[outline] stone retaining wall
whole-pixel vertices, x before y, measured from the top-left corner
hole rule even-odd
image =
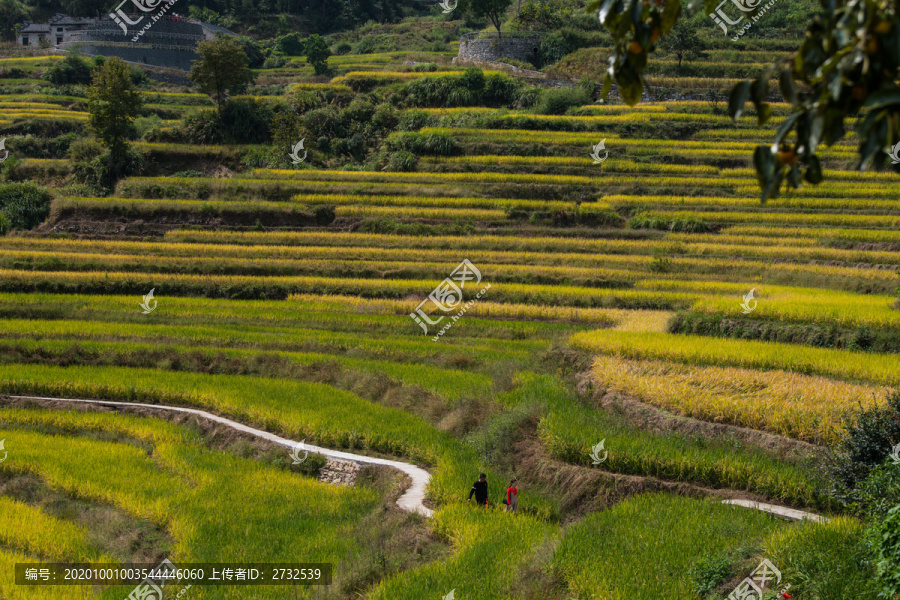
[[[477,61],[495,61],[505,57],[523,61],[530,61],[538,56],[541,40],[540,36],[526,37],[502,38],[490,37],[472,40],[462,39],[460,43],[458,58],[462,60]]]
[[[331,459],[327,459],[326,464],[320,470],[318,481],[326,483],[344,485],[353,485],[358,473],[361,468],[358,464],[350,462],[343,462]]]

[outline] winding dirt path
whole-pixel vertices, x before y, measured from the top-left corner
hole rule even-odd
[[[430,474],[422,468],[404,462],[377,458],[329,449],[304,443],[304,449],[310,452],[321,454],[337,461],[368,465],[389,466],[406,474],[412,479],[412,485],[397,499],[397,505],[406,512],[416,512],[427,517],[433,516],[433,511],[424,505],[425,490],[430,480]],[[10,395],[15,399],[93,404],[114,407],[119,406],[138,407],[146,409],[159,410],[193,414],[217,423],[223,424],[236,430],[288,448],[295,448],[298,442],[281,437],[202,410],[189,408],[164,405],[103,400],[73,399]]]

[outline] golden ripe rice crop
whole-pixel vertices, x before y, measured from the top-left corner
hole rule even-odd
[[[817,228],[807,227],[785,228],[748,225],[749,226],[733,226],[723,229],[721,233],[728,235],[747,235],[765,237],[805,237],[826,240],[833,239],[864,242],[900,242],[900,231],[865,229],[833,228]]]
[[[739,212],[663,211],[651,211],[645,216],[673,219],[696,219],[716,223],[763,223],[800,225],[850,227],[854,228],[865,227],[894,228],[900,227],[900,216],[872,215],[852,215],[837,213],[828,213],[810,214],[767,211]]]
[[[774,369],[846,380],[852,382],[867,382],[900,388],[900,372],[897,368],[897,356],[810,347],[783,343],[725,339],[700,336],[645,332],[638,333],[604,330],[592,332],[581,332],[573,334],[571,341],[575,346],[597,353],[637,360],[670,360],[691,365],[726,366],[764,370]]]
[[[423,162],[438,164],[530,165],[575,166],[590,166],[593,162],[589,156],[582,157],[530,156],[506,155],[482,155],[480,156],[433,157],[423,157]],[[715,167],[706,165],[686,165],[642,163],[624,159],[611,158],[603,163],[602,170],[611,172],[644,173],[701,174],[715,175],[719,173],[719,169]]]
[[[593,382],[599,387],[631,396],[682,415],[708,421],[727,423],[768,431],[814,443],[834,442],[843,426],[844,418],[860,405],[867,406],[883,403],[891,388],[854,384],[818,376],[805,375],[778,370],[761,371],[730,367],[694,366],[668,361],[629,360],[613,356],[601,356],[596,359],[592,369]]]
[[[579,184],[584,185],[592,183],[592,178],[583,176],[522,174],[514,173],[454,173],[355,171],[268,169],[257,169],[250,173],[250,177],[298,180],[374,181],[396,181],[413,183],[433,181],[460,182],[507,182],[561,184]]]
[[[604,201],[614,205],[643,206],[694,206],[717,207],[740,207],[759,208],[760,204],[758,197],[740,197],[734,198],[715,196],[697,196],[619,195],[603,196]],[[897,200],[874,200],[866,198],[795,198],[786,196],[767,200],[766,206],[772,208],[821,209],[892,210],[897,208]],[[604,164],[604,171],[608,170]]]

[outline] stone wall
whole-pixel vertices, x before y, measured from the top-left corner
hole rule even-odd
[[[168,68],[173,68],[188,71],[193,61],[199,58],[197,54],[190,50],[179,50],[148,48],[134,47],[134,48],[115,46],[93,45],[88,42],[81,45],[81,52],[88,56],[102,55],[108,57],[118,57],[129,62]]]
[[[460,44],[458,58],[464,61],[496,61],[502,58],[510,58],[526,62],[538,57],[541,39],[538,35],[533,37],[519,37],[503,38],[489,37],[478,39],[461,39]]]
[[[352,485],[355,481],[357,475],[361,467],[356,463],[339,461],[328,458],[326,463],[320,470],[318,480],[326,483],[344,485]]]

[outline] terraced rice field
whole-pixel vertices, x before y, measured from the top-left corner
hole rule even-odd
[[[154,172],[122,179],[108,196],[71,185],[72,160],[28,151],[33,124],[50,119],[62,134],[85,135],[85,96],[53,95],[36,76],[56,57],[0,59],[35,79],[0,81],[0,133],[18,161],[11,177],[42,182],[54,192],[49,218],[37,231],[0,237],[0,394],[125,400],[202,408],[278,434],[323,446],[414,462],[431,473],[427,499],[435,518],[391,514],[384,501],[404,482],[370,472],[355,486],[332,486],[290,467],[287,457],[225,442],[193,422],[168,422],[151,413],[79,410],[3,399],[0,426],[9,460],[0,463],[0,559],[5,574],[24,559],[95,561],[169,557],[174,562],[333,562],[339,592],[307,587],[225,587],[191,588],[182,598],[424,598],[525,598],[522,586],[545,570],[562,598],[657,598],[697,600],[690,569],[716,552],[753,566],[764,557],[776,561],[798,600],[850,598],[851,590],[804,580],[808,557],[861,540],[865,523],[843,514],[812,464],[839,437],[858,408],[880,406],[900,387],[900,315],[896,300],[900,262],[900,181],[896,172],[852,172],[857,140],[849,138],[821,152],[826,180],[761,204],[751,156],[788,114],[788,104],[775,103],[768,128],[756,129],[752,113],[735,124],[710,102],[686,101],[582,106],[560,116],[478,107],[404,108],[423,125],[388,136],[391,149],[435,136],[445,142],[446,153],[418,152],[411,173],[307,163],[270,168],[241,162],[262,147],[142,142],[133,145],[159,161]],[[259,73],[258,85],[290,85],[290,92],[343,94],[463,71],[444,62],[437,73],[402,69],[400,52],[332,57],[335,77],[317,81],[303,58]],[[77,519],[15,490],[35,485],[119,514],[125,529],[150,532],[147,547],[129,551]],[[212,104],[207,96],[154,83],[143,91],[147,112],[169,125]],[[793,524],[719,502],[724,498],[748,498],[832,515],[828,524]],[[446,307],[427,302],[418,322],[410,317],[465,259],[480,271]],[[392,550],[381,521],[415,533],[424,550],[408,564],[389,564]],[[477,510],[463,500],[482,470],[490,482],[490,511]],[[0,598],[72,598],[69,587],[31,595],[0,576]],[[522,482],[519,515],[501,514],[504,483],[516,474]],[[845,578],[861,598],[874,598],[847,553]],[[719,56],[746,70],[769,60],[769,52]],[[83,597],[120,598],[130,590],[113,585]],[[729,80],[678,79],[686,87],[727,86]],[[596,165],[589,153],[603,139],[609,156]],[[609,458],[592,458],[601,439]]]

